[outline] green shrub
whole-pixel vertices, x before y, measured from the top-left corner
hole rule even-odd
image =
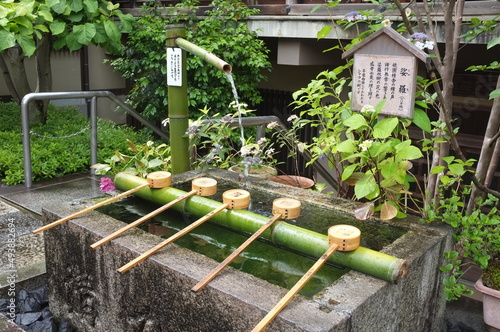
[[[186,39],[214,54],[233,66],[233,74],[240,100],[247,103],[253,108],[263,100],[258,90],[258,84],[266,79],[265,72],[272,68],[268,58],[269,51],[263,41],[257,37],[257,33],[248,29],[245,19],[258,13],[257,9],[249,8],[238,0],[215,0],[210,3],[213,7],[202,20],[195,15],[199,0],[186,0],[174,7],[165,8],[152,1],[145,4],[134,24],[132,32],[128,35],[126,49],[123,54],[110,62],[111,66],[125,78],[133,82],[133,86],[127,97],[128,103],[152,121],[163,120],[166,116],[168,97],[166,81],[166,41],[165,26],[173,24],[184,24],[186,28]],[[187,62],[188,99],[191,119],[195,119],[201,115],[197,110],[207,107],[222,115],[233,112],[229,105],[234,99],[230,84],[223,73],[200,58],[188,53]]]
[[[31,131],[35,133],[31,137],[32,172],[34,181],[58,177],[69,174],[87,171],[90,169],[90,131],[86,130],[78,135],[70,136],[89,126],[89,120],[76,109],[69,107],[58,108],[50,106],[48,112],[48,120],[46,125],[42,125],[39,121],[35,120],[30,123]],[[24,175],[23,154],[20,107],[14,103],[0,103],[0,178],[6,185],[14,185],[24,182]],[[128,149],[127,138],[138,142],[147,142],[153,138],[143,130],[138,132],[127,126],[119,125],[99,118],[98,125],[98,162],[102,161],[117,150],[123,151]],[[42,138],[36,134],[51,137],[72,136],[60,139]]]

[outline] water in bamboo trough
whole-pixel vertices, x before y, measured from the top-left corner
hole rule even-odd
[[[369,228],[350,216],[338,216],[334,221],[329,215],[332,211],[305,203],[304,215],[300,218],[301,202],[295,199],[289,198],[277,198],[272,194],[259,192],[242,186],[251,191],[234,189],[235,182],[221,181],[218,185],[220,192],[201,202],[186,201],[183,206],[177,205],[175,210],[181,210],[184,214],[176,212],[161,214],[154,219],[152,224],[143,226],[143,230],[149,230],[168,238],[118,269],[119,273],[124,273],[169,244],[173,242],[214,259],[220,261],[230,252],[231,261],[236,260],[232,266],[270,282],[285,288],[291,288],[309,269],[311,260],[320,257],[328,246],[327,231],[332,224],[353,223],[366,230],[369,234],[363,242],[366,247],[359,250],[370,259],[379,259],[380,265],[374,274],[391,281],[401,278],[405,272],[405,262],[397,258],[381,254],[375,251],[390,243],[406,232],[405,228],[387,227],[378,224]],[[345,258],[339,258],[338,262],[332,262],[308,283],[301,294],[308,296],[314,295],[349,271],[351,267],[344,264]],[[145,203],[143,199],[131,199],[102,207],[100,211],[122,220],[150,213]],[[158,198],[162,204],[175,197],[184,197],[189,183],[181,183],[169,189],[171,198],[164,198],[166,193],[160,194]],[[119,174],[115,184],[123,189],[140,183],[141,179],[125,174]],[[234,220],[228,221],[223,218],[215,218],[213,212],[219,213],[225,209],[235,210],[235,214],[243,214],[242,221]],[[241,244],[247,247],[250,243],[254,244],[240,257],[231,257]],[[196,292],[210,280],[202,280],[192,288]],[[363,258],[358,269],[370,270]],[[237,198],[226,198],[229,193],[235,193]],[[268,230],[278,219],[281,223]],[[253,243],[258,236],[263,242]],[[204,222],[211,219],[217,220],[210,224]],[[302,240],[302,245],[293,243]],[[123,217],[124,210],[128,218]]]

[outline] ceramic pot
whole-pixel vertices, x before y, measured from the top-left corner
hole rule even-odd
[[[485,324],[488,326],[488,332],[500,332],[500,291],[495,290],[484,285],[481,278],[474,285],[476,289],[483,294],[483,316]]]
[[[306,189],[312,188],[315,184],[313,180],[306,177],[291,175],[281,175],[277,176],[274,176],[269,178],[268,180],[283,184],[301,188]]]

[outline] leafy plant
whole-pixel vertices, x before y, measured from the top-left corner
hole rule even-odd
[[[147,174],[156,171],[168,171],[170,168],[170,146],[163,143],[157,145],[152,141],[139,145],[138,145],[127,138],[128,150],[132,153],[131,155],[120,153],[117,149],[110,158],[105,159],[105,163],[100,163],[90,166],[96,170],[96,174],[104,175],[105,174],[115,174],[119,172],[125,172],[142,177],[146,177]]]
[[[448,274],[443,281],[445,288],[445,296],[447,300],[454,300],[465,294],[471,293],[466,286],[458,282],[463,274],[464,263],[461,258],[468,258],[472,264],[476,264],[483,269],[487,268],[491,262],[500,259],[500,217],[498,213],[498,198],[488,194],[485,198],[479,197],[477,203],[478,207],[470,214],[465,213],[467,202],[471,192],[471,185],[462,185],[463,177],[466,172],[461,161],[451,156],[447,159],[448,166],[434,172],[442,172],[446,173],[441,178],[440,191],[442,197],[437,206],[429,206],[427,222],[439,221],[448,224],[454,228],[454,238],[456,242],[456,250],[444,254],[449,263],[440,269]],[[472,160],[468,162],[472,164]]]
[[[198,0],[183,2],[173,7],[164,8],[153,2],[146,3],[141,11],[141,16],[137,18],[132,31],[129,35],[126,52],[109,63],[126,78],[133,82],[133,87],[128,96],[128,102],[135,108],[142,111],[145,116],[152,120],[160,120],[164,118],[168,99],[167,87],[165,83],[166,68],[165,33],[165,26],[172,24],[185,24],[187,40],[220,57],[234,66],[232,75],[237,83],[239,97],[253,105],[260,103],[262,99],[257,89],[259,83],[265,79],[264,71],[271,69],[267,54],[268,50],[263,41],[257,38],[257,34],[249,30],[244,20],[249,16],[257,13],[256,9],[249,8],[237,0],[217,1],[212,2],[213,9],[206,12],[206,16],[202,21],[197,17],[195,11]],[[235,99],[225,74],[195,56],[187,53],[187,64],[188,98],[192,120],[201,115],[197,110],[207,107],[223,115],[232,111],[226,107]]]
[[[88,130],[76,136],[71,135],[85,129],[89,124],[89,120],[74,108],[67,107],[57,108],[51,105],[48,110],[48,118],[46,126],[34,120],[31,125],[32,133],[49,137],[58,137],[71,136],[66,138],[54,139],[40,137],[34,134],[31,137],[32,167],[33,177],[35,181],[52,178],[74,173],[88,171],[90,162],[90,134]],[[6,185],[14,185],[24,182],[23,150],[20,120],[21,118],[19,106],[15,103],[0,103],[0,178]],[[146,141],[152,138],[146,131],[136,132],[131,127],[117,125],[109,121],[99,120],[98,125],[98,157],[100,161],[104,160],[103,156],[109,156],[116,150],[123,150],[127,148],[127,138],[139,141]]]
[[[24,65],[25,57],[35,56],[37,61],[36,71],[37,79],[37,92],[52,91],[52,82],[50,56],[52,48],[59,50],[64,48],[75,51],[86,45],[93,44],[106,48],[108,52],[116,53],[122,49],[121,39],[123,31],[129,31],[133,17],[129,14],[124,14],[118,9],[120,5],[104,0],[90,0],[58,1],[49,0],[39,1],[32,0],[18,1],[9,0],[0,2],[0,68],[6,77],[5,81],[13,99],[18,102],[31,91]],[[36,104],[41,112],[41,119],[45,124],[47,102],[40,102]],[[9,62],[11,67],[6,67]]]
[[[243,132],[234,129],[238,127],[239,116],[245,116],[253,111],[245,108],[248,105],[240,104],[240,108],[232,113],[222,116],[218,112],[210,116],[210,109],[204,108],[199,111],[203,114],[196,121],[192,121],[186,134],[190,139],[191,152],[194,158],[194,166],[200,168],[206,168],[213,167],[226,169],[234,165],[241,170],[258,169],[265,165],[273,167],[277,162],[273,156],[275,152],[272,146],[272,142],[265,138],[255,141],[255,137],[249,128]],[[232,102],[230,108],[236,105]]]
[[[379,115],[384,106],[384,101],[375,106],[365,105],[360,112],[351,111],[350,101],[344,101],[343,92],[349,85],[351,79],[342,74],[351,68],[352,62],[333,70],[323,72],[305,88],[301,89],[293,94],[295,108],[300,110],[300,117],[307,115],[312,118],[309,125],[321,127],[320,133],[308,147],[313,157],[312,161],[326,158],[330,167],[340,176],[340,180],[354,188],[353,197],[358,200],[365,201],[356,211],[356,218],[366,219],[372,216],[375,211],[380,211],[381,219],[391,219],[395,217],[404,217],[406,208],[404,201],[410,194],[410,187],[415,180],[410,172],[413,164],[409,161],[423,157],[421,149],[415,145],[409,137],[408,128],[413,122],[409,119],[386,116],[382,119]],[[422,109],[416,109],[415,124],[427,132],[431,126],[430,121]],[[419,101],[422,106],[426,107],[425,102]],[[348,189],[344,188],[346,196]]]

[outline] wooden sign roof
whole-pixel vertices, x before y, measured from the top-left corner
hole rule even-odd
[[[425,63],[429,63],[431,59],[429,55],[420,49],[393,29],[391,27],[385,26],[367,37],[362,41],[351,48],[342,54],[342,58],[350,57],[355,53],[378,55],[386,55],[390,56],[405,55],[412,55],[419,59]]]

